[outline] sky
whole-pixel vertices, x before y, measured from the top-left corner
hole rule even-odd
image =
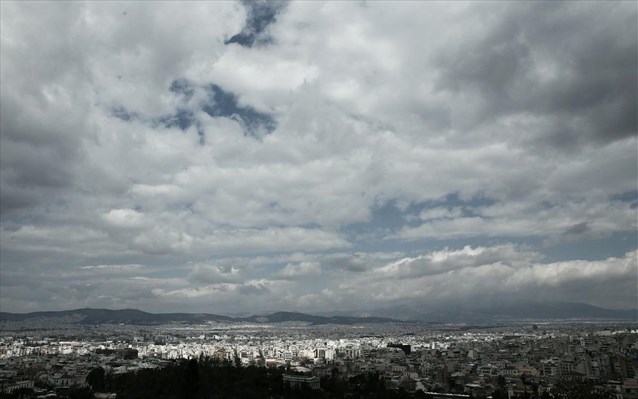
[[[321,313],[376,310],[404,306],[420,308],[527,301],[581,302],[614,309],[638,308],[637,4],[633,2],[320,2],[48,2],[0,2],[1,47],[0,238],[0,309],[9,312],[94,308],[135,308],[153,312],[202,312],[224,314],[253,314],[281,310]]]

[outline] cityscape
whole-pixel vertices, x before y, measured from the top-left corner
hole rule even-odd
[[[0,340],[0,386],[4,397],[38,397],[79,397],[82,392],[96,398],[116,398],[122,387],[106,382],[125,374],[136,374],[141,370],[159,370],[187,360],[216,362],[216,367],[278,369],[283,398],[314,391],[325,393],[329,397],[353,397],[353,382],[372,375],[381,382],[383,391],[437,398],[554,398],[568,392],[584,392],[592,397],[623,399],[638,399],[638,330],[635,321],[603,320],[523,320],[481,326],[393,321],[344,324],[314,324],[298,320],[308,315],[286,314],[288,321],[270,322],[282,315],[263,315],[260,322],[213,321],[202,324],[172,323],[159,325],[105,324],[77,324],[85,318],[79,313],[61,317],[36,317],[18,321],[3,319]],[[576,391],[579,386],[589,391]]]
[[[634,0],[479,1],[345,0],[227,0],[205,1],[142,0],[0,0],[0,399],[638,399],[638,3]]]

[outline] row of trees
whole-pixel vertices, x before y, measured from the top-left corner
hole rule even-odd
[[[118,375],[110,375],[102,369],[93,370],[86,379],[94,389],[117,393],[118,399],[181,399],[266,398],[294,399],[292,398],[324,399],[349,397],[355,399],[396,399],[427,398],[423,393],[412,394],[402,390],[390,390],[385,388],[385,384],[378,374],[362,375],[346,380],[341,379],[336,373],[321,380],[322,390],[305,389],[299,390],[288,389],[282,382],[282,375],[287,372],[285,368],[273,369],[258,367],[237,367],[230,362],[201,357],[196,359],[177,361],[171,366],[160,369],[149,369]]]

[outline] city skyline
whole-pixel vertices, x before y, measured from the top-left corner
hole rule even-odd
[[[154,313],[188,312],[257,314],[280,310],[310,313],[369,311],[406,307],[423,310],[545,301],[584,303],[612,309],[633,309],[638,305],[638,158],[637,135],[638,6],[633,2],[188,2],[1,2],[0,299],[3,313],[84,308],[135,308]]]

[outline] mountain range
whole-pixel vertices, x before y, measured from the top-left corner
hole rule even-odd
[[[318,316],[292,312],[280,312],[264,315],[257,315],[246,317],[232,317],[214,314],[200,313],[150,313],[135,309],[125,309],[117,310],[84,308],[75,310],[55,311],[47,311],[27,313],[16,313],[0,312],[0,321],[38,321],[65,322],[89,325],[108,324],[155,325],[170,323],[177,323],[198,324],[212,321],[219,322],[281,323],[286,322],[303,322],[315,325],[330,324],[340,324],[344,325],[359,324],[405,322],[397,319],[374,317],[326,316]]]
[[[458,305],[435,309],[420,307],[400,306],[363,312],[352,312],[328,315],[313,315],[295,312],[278,312],[262,315],[255,315],[244,317],[235,317],[204,313],[150,313],[135,309],[124,309],[116,310],[87,308],[61,311],[47,311],[27,313],[16,313],[0,312],[0,321],[22,321],[63,322],[89,325],[108,324],[152,325],[172,323],[198,324],[208,322],[234,322],[269,323],[302,322],[314,325],[334,324],[345,325],[381,323],[413,323],[417,322],[440,323],[469,323],[502,322],[522,320],[546,320],[569,319],[638,321],[638,309],[623,310],[607,309],[583,303],[548,302],[526,302],[493,304],[489,306],[469,305],[462,306]]]
[[[484,304],[476,303],[412,306],[397,306],[381,309],[377,309],[370,312],[351,312],[347,314],[359,316],[373,314],[378,317],[392,317],[407,320],[416,320],[428,322],[453,323],[467,323],[500,322],[528,320],[562,320],[569,319],[638,321],[638,309],[609,309],[583,303],[578,303],[551,301],[503,301],[501,302]]]

